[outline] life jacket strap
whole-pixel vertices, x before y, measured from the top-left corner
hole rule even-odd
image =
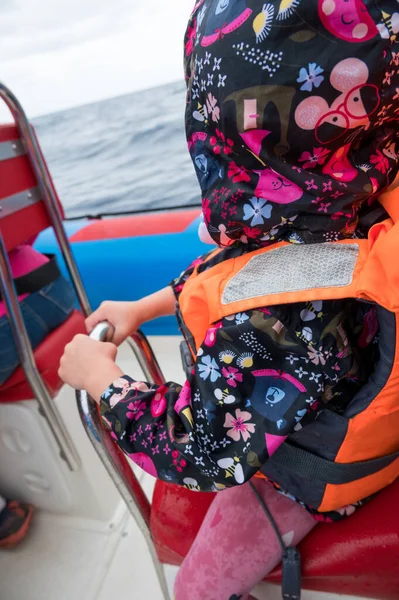
[[[270,460],[276,465],[293,472],[298,476],[323,483],[337,485],[350,483],[374,474],[387,467],[397,459],[399,458],[399,452],[370,460],[351,463],[336,463],[320,457],[310,452],[286,442],[273,454]]]

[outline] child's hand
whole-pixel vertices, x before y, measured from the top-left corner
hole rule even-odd
[[[65,347],[64,354],[61,359],[58,374],[63,381],[76,389],[85,389],[98,402],[102,393],[110,384],[114,380],[124,374],[115,363],[117,349],[115,345],[111,343],[100,342],[90,339],[87,335],[79,334]]]
[[[114,336],[112,342],[118,346],[130,335],[138,329],[143,323],[161,316],[173,315],[175,308],[175,298],[172,288],[169,286],[151,295],[134,302],[122,302],[106,301],[86,319],[86,327],[89,334],[97,324],[105,320],[112,324],[115,329]]]
[[[114,326],[115,332],[112,341],[117,347],[132,333],[138,329],[145,319],[140,308],[140,302],[122,302],[106,301],[101,304],[99,308],[88,317],[85,323],[89,334],[97,324],[102,321],[107,321]]]

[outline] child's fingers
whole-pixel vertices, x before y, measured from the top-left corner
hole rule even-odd
[[[107,319],[106,318],[105,309],[100,304],[100,307],[90,315],[86,318],[85,323],[86,329],[89,334],[90,334],[94,327],[100,322]]]

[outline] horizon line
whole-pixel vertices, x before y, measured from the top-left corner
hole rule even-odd
[[[135,94],[145,93],[150,90],[153,90],[179,83],[185,84],[183,78],[164,83],[135,90],[127,92],[101,98],[80,104],[76,104],[63,108],[57,109],[53,111],[49,112],[36,114],[32,116],[28,116],[29,120],[34,120],[56,115],[62,113],[72,110],[93,105],[102,103],[111,100],[128,96]]]

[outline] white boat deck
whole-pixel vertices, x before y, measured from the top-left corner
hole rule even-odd
[[[21,546],[13,551],[0,551],[0,600],[164,600],[143,537],[121,501],[112,520],[101,525],[88,519],[40,512],[36,515],[29,536]],[[179,338],[153,338],[151,341],[167,380],[185,381],[180,365],[178,348]],[[75,413],[74,395],[69,388],[64,388],[57,401],[67,421],[70,412]],[[127,348],[123,347],[120,352],[119,362],[123,368],[133,376],[140,377],[140,372]],[[278,600],[282,597],[280,587],[263,585],[253,593],[260,600]],[[340,598],[351,600],[348,596],[303,592],[302,600],[336,600]],[[155,479],[140,471],[140,478],[147,495],[151,497]],[[173,581],[176,571],[174,567],[165,567],[172,598]],[[79,425],[74,414],[71,421],[76,429]],[[89,446],[84,444],[85,452],[93,452]]]

